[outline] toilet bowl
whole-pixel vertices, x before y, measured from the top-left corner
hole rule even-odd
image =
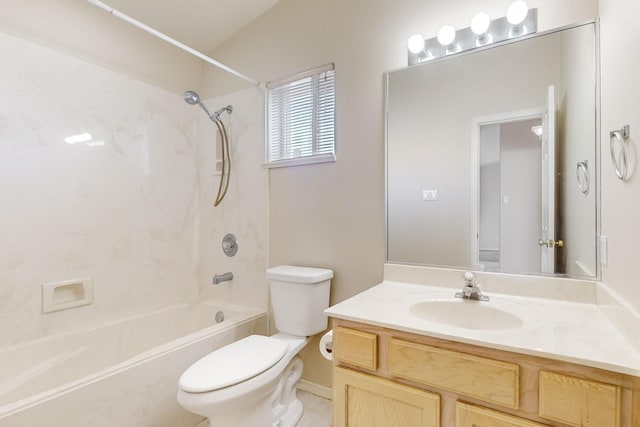
[[[301,359],[296,356],[309,341],[309,336],[323,331],[327,326],[327,319],[323,312],[329,303],[329,284],[333,274],[331,270],[301,267],[281,266],[267,270],[272,298],[275,324],[280,332],[272,337],[251,335],[213,352],[199,360],[186,370],[180,378],[177,399],[180,405],[188,411],[207,417],[211,427],[294,427],[302,416],[303,410],[302,402],[296,397],[295,387],[302,374],[303,364]]]
[[[180,378],[177,399],[181,406],[189,411],[209,418],[211,427],[274,427],[293,427],[302,415],[302,404],[296,397],[295,386],[302,373],[302,361],[295,356],[308,343],[309,339],[291,336],[281,333],[271,337],[253,335],[223,348],[227,352],[220,357],[217,351],[193,364]],[[239,364],[238,360],[247,359],[247,351],[251,351],[250,356],[255,356],[255,370],[234,370],[231,366]],[[269,350],[265,352],[264,346],[269,345]],[[220,381],[220,376],[224,377],[224,381]]]

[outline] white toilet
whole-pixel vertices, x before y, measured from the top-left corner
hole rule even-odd
[[[332,270],[289,266],[278,266],[267,270],[275,325],[279,333],[270,337],[255,335],[249,336],[215,351],[199,360],[186,370],[180,378],[177,399],[181,406],[190,412],[208,417],[211,427],[294,427],[303,413],[302,403],[296,397],[295,385],[301,376],[303,367],[302,360],[295,355],[309,342],[309,336],[322,332],[327,328],[328,321],[323,312],[329,305],[330,280],[333,276]]]

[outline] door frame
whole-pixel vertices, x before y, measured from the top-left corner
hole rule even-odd
[[[470,196],[470,217],[471,221],[470,228],[471,233],[470,238],[471,243],[469,257],[472,269],[481,270],[483,267],[479,260],[479,193],[480,189],[479,185],[480,137],[480,127],[484,125],[499,124],[507,123],[539,118],[543,120],[547,109],[545,106],[507,112],[475,117],[472,120],[470,168],[471,181]]]

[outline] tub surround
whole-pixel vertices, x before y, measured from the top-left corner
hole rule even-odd
[[[0,32],[0,48],[7,59],[0,70],[0,92],[4,101],[0,107],[0,181],[6,183],[0,196],[0,221],[4,224],[0,252],[0,320],[4,330],[0,337],[0,349],[47,336],[97,326],[120,318],[182,302],[195,300],[198,294],[196,271],[198,228],[198,195],[196,131],[196,111],[183,102],[180,96]],[[92,278],[95,297],[92,304],[46,314],[42,314],[42,284],[79,278]],[[77,137],[89,133],[90,141]]]
[[[460,300],[452,297],[462,288],[464,271],[424,267],[386,264],[385,269],[385,281],[325,311],[330,317],[501,350],[548,358],[640,377],[640,346],[634,337],[640,327],[640,314],[622,304],[616,296],[603,284],[597,282],[488,273],[477,273],[477,281],[482,291],[492,299],[488,302]],[[445,300],[460,304],[454,308],[459,317],[465,317],[465,304],[481,305],[501,310],[520,320],[521,324],[509,327],[477,329],[473,326],[457,327],[416,317],[410,313],[410,305],[427,300]]]
[[[198,110],[198,143],[199,189],[200,204],[198,250],[201,261],[198,269],[200,297],[267,309],[269,299],[265,270],[269,267],[268,248],[269,225],[268,208],[268,171],[261,166],[264,159],[264,91],[256,86],[242,91],[205,101],[213,109],[230,104],[234,107],[233,114],[222,116],[229,133],[230,154],[232,167],[229,190],[222,203],[216,208],[213,204],[218,187],[219,174],[215,174],[217,158],[220,154],[217,128],[206,115]],[[230,258],[224,254],[221,247],[222,240],[226,233],[234,233],[239,241],[238,253]],[[235,279],[212,286],[212,276],[232,271]]]

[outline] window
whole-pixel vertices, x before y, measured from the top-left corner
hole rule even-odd
[[[335,161],[335,105],[334,66],[333,64],[305,72],[284,80],[267,84],[267,167],[275,167]]]

